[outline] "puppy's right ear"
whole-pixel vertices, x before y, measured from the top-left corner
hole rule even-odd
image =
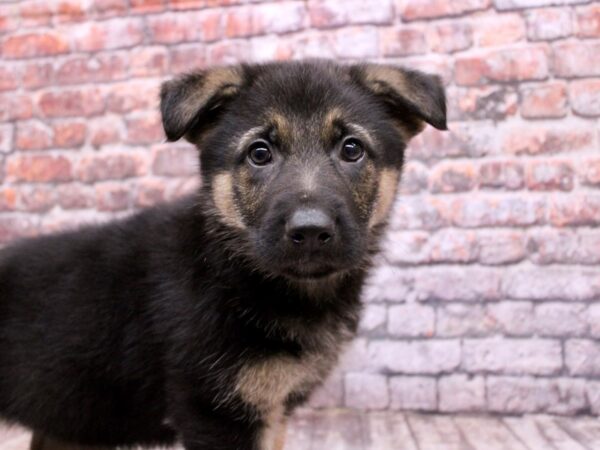
[[[225,104],[239,93],[243,80],[243,68],[239,66],[232,66],[199,71],[187,74],[162,84],[160,95],[160,105],[164,130],[169,141],[175,141],[189,134],[195,135],[214,121]]]

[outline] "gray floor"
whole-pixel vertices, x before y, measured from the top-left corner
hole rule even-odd
[[[300,411],[289,426],[285,450],[427,450],[432,449],[455,450],[593,450],[600,449],[600,419],[589,417],[572,418],[538,415],[519,417],[488,417],[461,415],[434,415],[410,413],[375,413],[363,414],[351,411],[338,410],[323,412]],[[26,450],[29,443],[29,433],[17,428],[0,428],[0,450]]]

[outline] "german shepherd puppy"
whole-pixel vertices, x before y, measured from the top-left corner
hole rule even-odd
[[[198,193],[174,203],[144,210],[123,221],[27,240],[10,246],[0,253],[0,417],[36,430],[38,442],[65,442],[75,445],[118,446],[169,444],[179,438],[187,450],[262,450],[279,448],[277,434],[287,415],[310,395],[332,369],[345,343],[354,336],[360,311],[359,292],[396,193],[406,143],[428,123],[439,129],[446,129],[445,98],[440,78],[415,71],[377,64],[339,65],[325,60],[225,67],[194,72],[165,83],[160,94],[164,130],[170,142],[184,137],[199,148],[202,185]]]

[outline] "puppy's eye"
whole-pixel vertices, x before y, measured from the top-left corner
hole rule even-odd
[[[253,164],[257,166],[263,166],[269,164],[272,160],[272,155],[266,143],[261,141],[257,141],[251,145],[248,151],[248,157]]]
[[[341,155],[344,160],[348,162],[357,162],[363,157],[364,153],[364,149],[362,143],[357,139],[353,138],[349,138],[344,141],[341,151]]]

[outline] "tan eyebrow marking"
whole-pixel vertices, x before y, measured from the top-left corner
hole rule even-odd
[[[367,144],[373,149],[376,145],[376,140],[372,136],[368,129],[359,124],[353,123],[348,123],[346,126],[355,134],[359,137],[366,141]]]

